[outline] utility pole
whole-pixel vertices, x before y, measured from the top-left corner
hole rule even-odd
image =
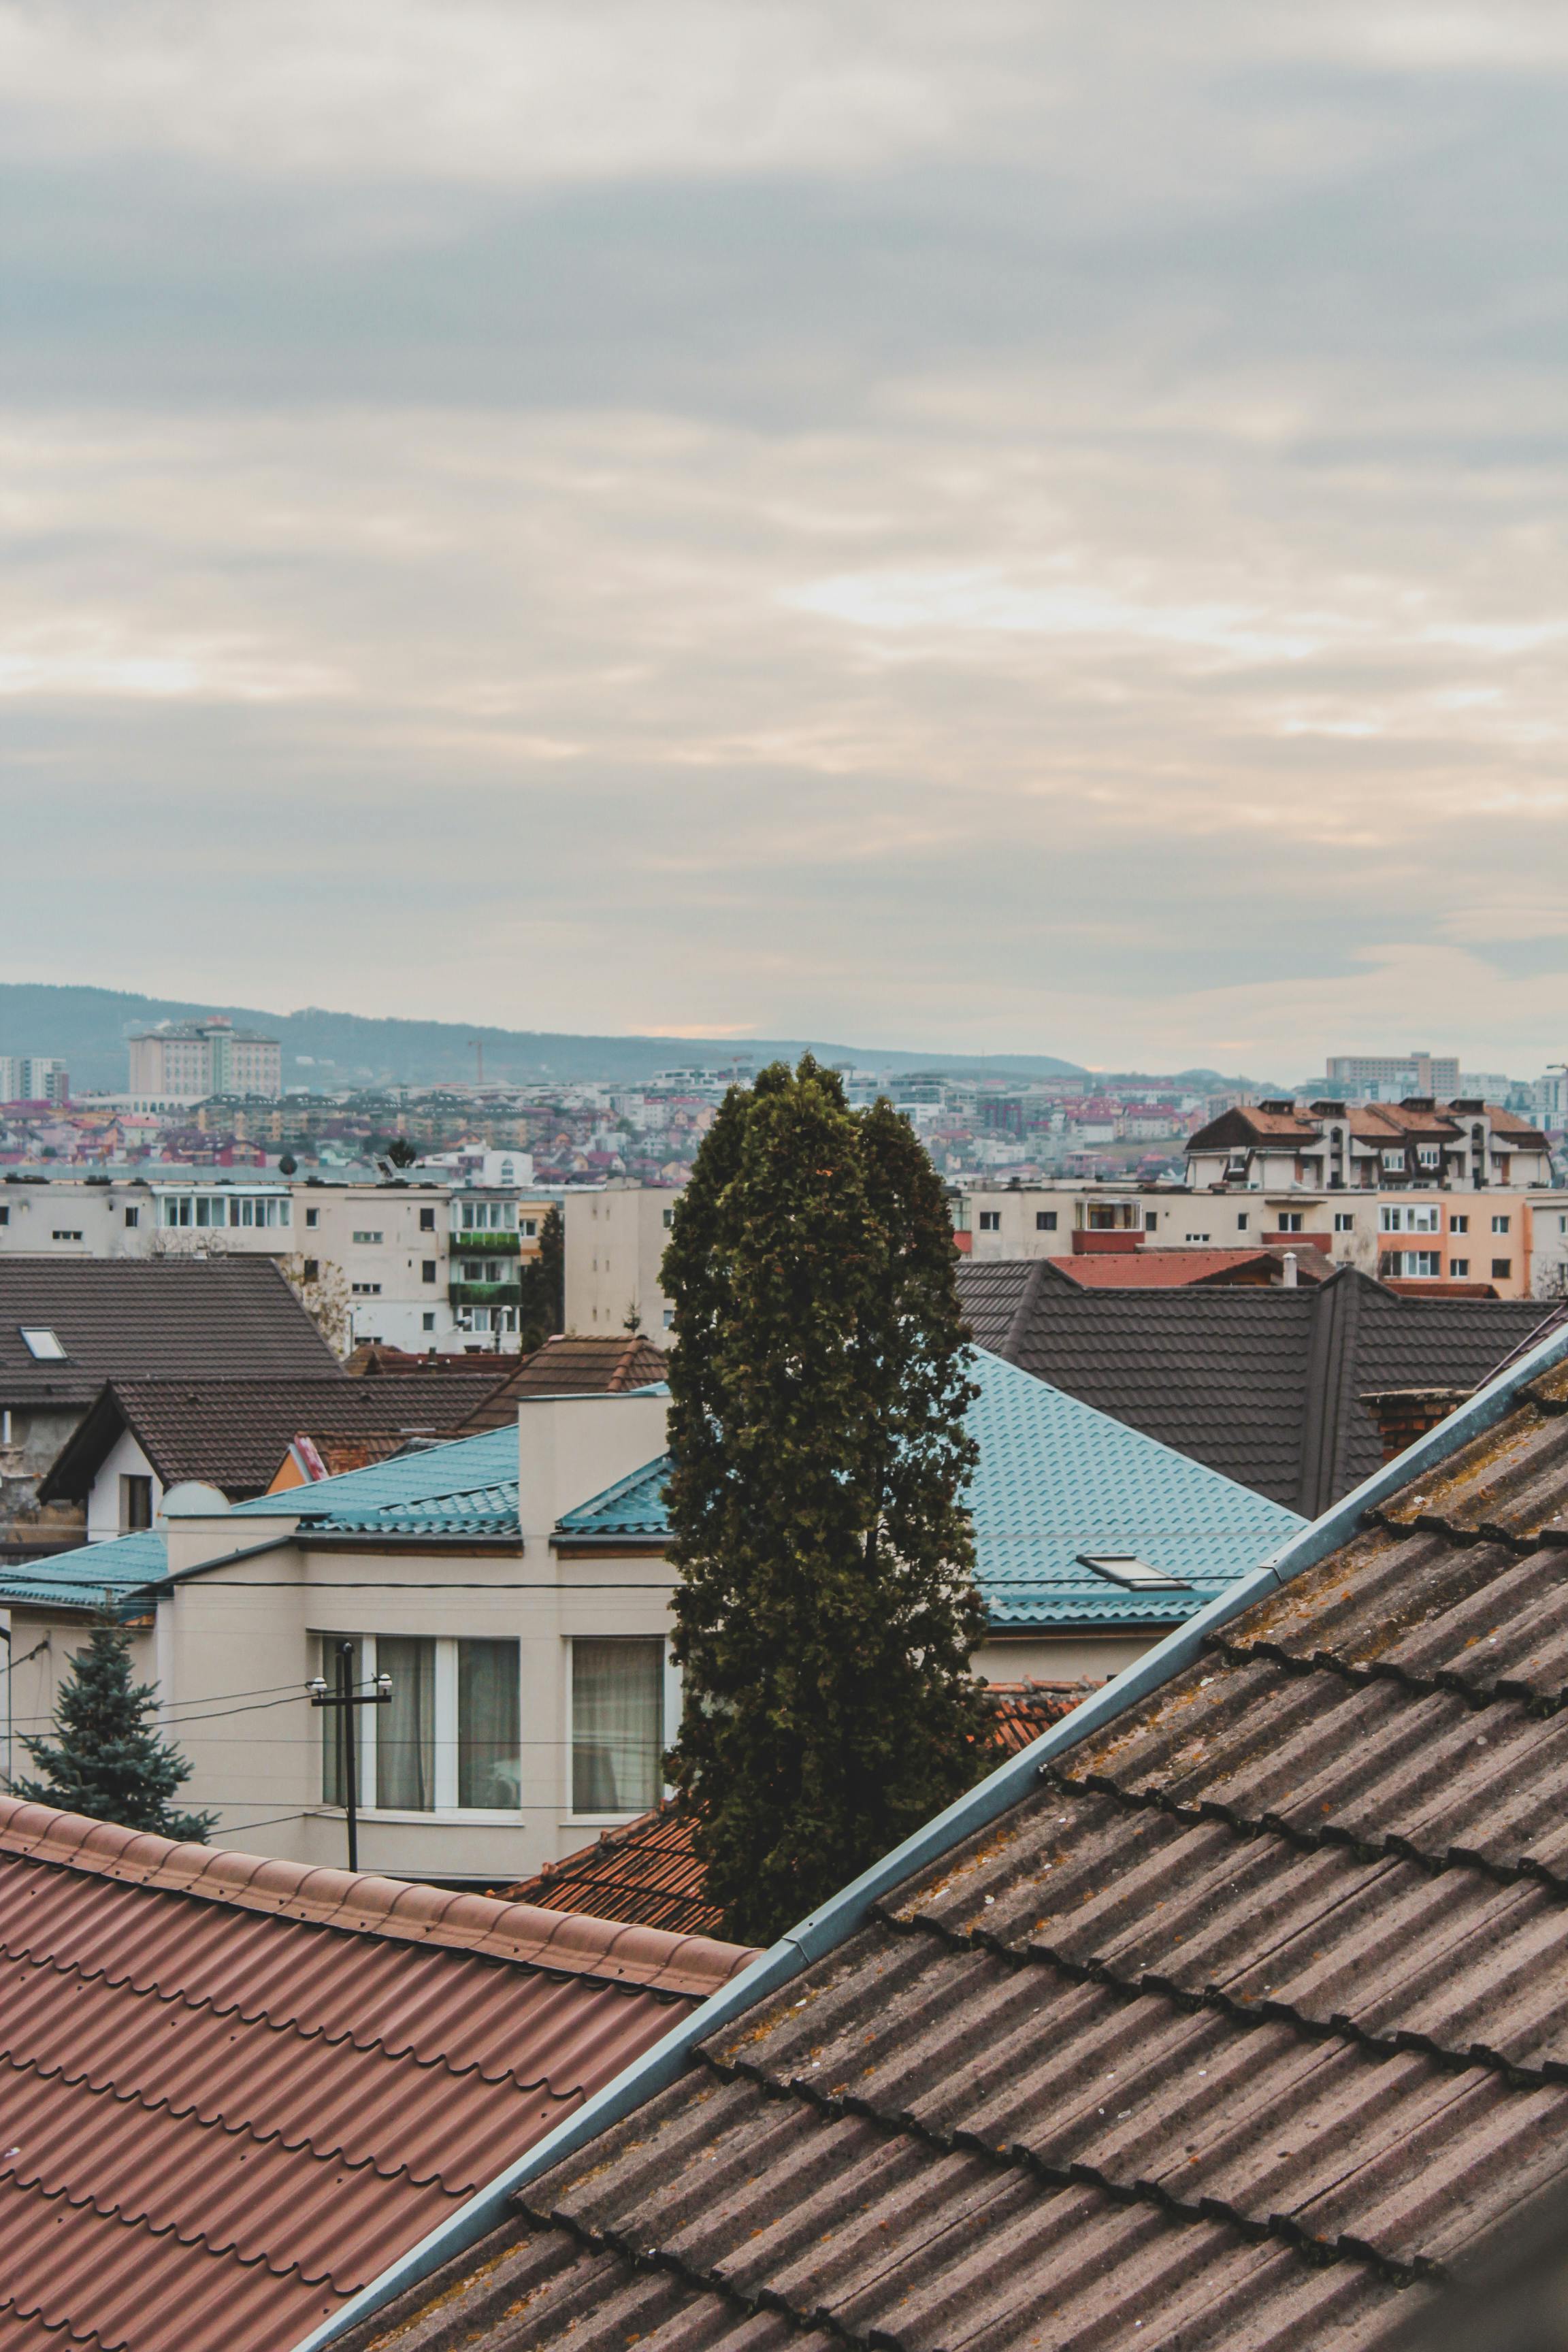
[[[390,1704],[392,1696],[391,1676],[378,1674],[371,1689],[360,1693],[353,1688],[353,1640],[342,1638],[334,1646],[335,1687],[318,1676],[307,1685],[313,1708],[336,1708],[340,1782],[344,1790],[349,1871],[357,1873],[358,1746],[356,1708],[363,1706]]]

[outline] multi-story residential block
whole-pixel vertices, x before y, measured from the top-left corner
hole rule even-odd
[[[1233,1108],[1198,1130],[1186,1144],[1188,1182],[1194,1188],[1387,1190],[1402,1187],[1450,1190],[1521,1189],[1552,1184],[1550,1139],[1530,1122],[1491,1102],[1468,1096],[1440,1104],[1435,1097],[1410,1096],[1401,1102],[1351,1105],[1326,1098],[1301,1108],[1292,1098],[1267,1099],[1255,1106]]]
[[[67,1064],[61,1058],[38,1055],[0,1055],[0,1102],[62,1105],[69,1100],[69,1080]]]
[[[1352,1095],[1390,1100],[1407,1094],[1456,1096],[1462,1090],[1458,1056],[1434,1056],[1426,1051],[1415,1050],[1401,1056],[1345,1055],[1328,1057],[1325,1075],[1329,1084],[1344,1087]]]
[[[660,1267],[678,1194],[677,1189],[612,1182],[600,1189],[568,1192],[563,1202],[566,1328],[586,1335],[639,1328],[657,1341],[672,1328],[673,1307],[659,1283]]]
[[[517,1347],[520,1263],[535,1254],[548,1200],[490,1188],[402,1181],[336,1183],[237,1171],[143,1176],[8,1177],[0,1182],[0,1254],[100,1258],[262,1255],[273,1257],[341,1355],[367,1340],[419,1352]]]
[[[276,1100],[282,1093],[280,1042],[257,1032],[237,1029],[226,1016],[214,1015],[201,1020],[164,1024],[132,1034],[129,1040],[129,1093],[133,1104],[153,1107],[194,1103],[212,1096],[247,1097]]]

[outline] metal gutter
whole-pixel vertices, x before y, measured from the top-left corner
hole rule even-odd
[[[1332,1552],[1358,1532],[1365,1513],[1506,1416],[1527,1382],[1568,1355],[1568,1325],[1554,1330],[1459,1408],[1310,1525],[1290,1537],[1266,1560],[981,1782],[800,1923],[666,2036],[292,2348],[292,2352],[319,2352],[504,2222],[516,2190],[629,2115],[677,2079],[698,2044],[846,1941],[864,1923],[877,1902],[1033,1791],[1046,1765],[1168,1682],[1197,1658],[1206,1635]]]

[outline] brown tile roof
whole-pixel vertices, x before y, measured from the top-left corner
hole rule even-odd
[[[597,1338],[556,1335],[519,1360],[505,1382],[472,1409],[457,1433],[479,1434],[514,1419],[520,1402],[529,1398],[621,1392],[662,1382],[667,1378],[668,1359],[640,1334]]]
[[[121,1433],[131,1430],[165,1487],[184,1480],[204,1480],[236,1500],[266,1492],[296,1436],[369,1446],[366,1461],[395,1451],[414,1433],[450,1435],[473,1404],[469,1384],[426,1374],[390,1380],[348,1380],[340,1373],[313,1379],[114,1381],[107,1385],[56,1462],[40,1489],[40,1499],[80,1500]]]
[[[357,1377],[374,1378],[384,1375],[431,1374],[480,1378],[493,1385],[504,1378],[514,1360],[489,1349],[444,1353],[432,1349],[423,1353],[400,1349],[380,1341],[361,1341],[343,1361],[343,1371]]]
[[[336,1358],[275,1265],[266,1257],[135,1261],[0,1256],[0,1402],[89,1404],[107,1379],[176,1375],[205,1381],[267,1374],[300,1378],[341,1376]],[[21,1339],[21,1329],[37,1325],[54,1330],[66,1350],[65,1360],[36,1360]]]
[[[511,1899],[542,1908],[649,1925],[676,1933],[714,1936],[721,1926],[721,1913],[707,1898],[701,1867],[691,1849],[691,1822],[668,1803],[625,1826],[602,1832],[598,1840],[509,1890]],[[996,1711],[996,1745],[1006,1753],[1017,1753],[1079,1702],[1092,1685],[1029,1681],[989,1685]]]
[[[0,2162],[0,2343],[156,2352],[283,2352],[745,1962],[736,1948],[542,1913],[483,1897],[185,1845],[0,1799],[0,1955],[5,2127]]]
[[[1398,2342],[1443,2278],[1467,2273],[1494,2228],[1568,2174],[1568,1371],[1560,1362],[1503,1419],[1367,1514],[1349,1541],[1209,1635],[1196,1662],[1049,1760],[1037,1790],[872,1906],[864,1928],[703,2044],[672,2086],[518,2192],[519,2219],[447,2273],[439,2336],[422,2319],[429,2290],[380,2318],[377,2346],[616,2352],[635,2334],[643,2352],[770,2352],[788,2342],[997,2352],[1155,2345],[1169,2352],[1366,2352]]]

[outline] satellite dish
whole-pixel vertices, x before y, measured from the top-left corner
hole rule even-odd
[[[201,1481],[190,1480],[179,1482],[166,1492],[163,1500],[160,1516],[166,1520],[185,1517],[206,1517],[228,1513],[229,1500],[217,1487]]]

